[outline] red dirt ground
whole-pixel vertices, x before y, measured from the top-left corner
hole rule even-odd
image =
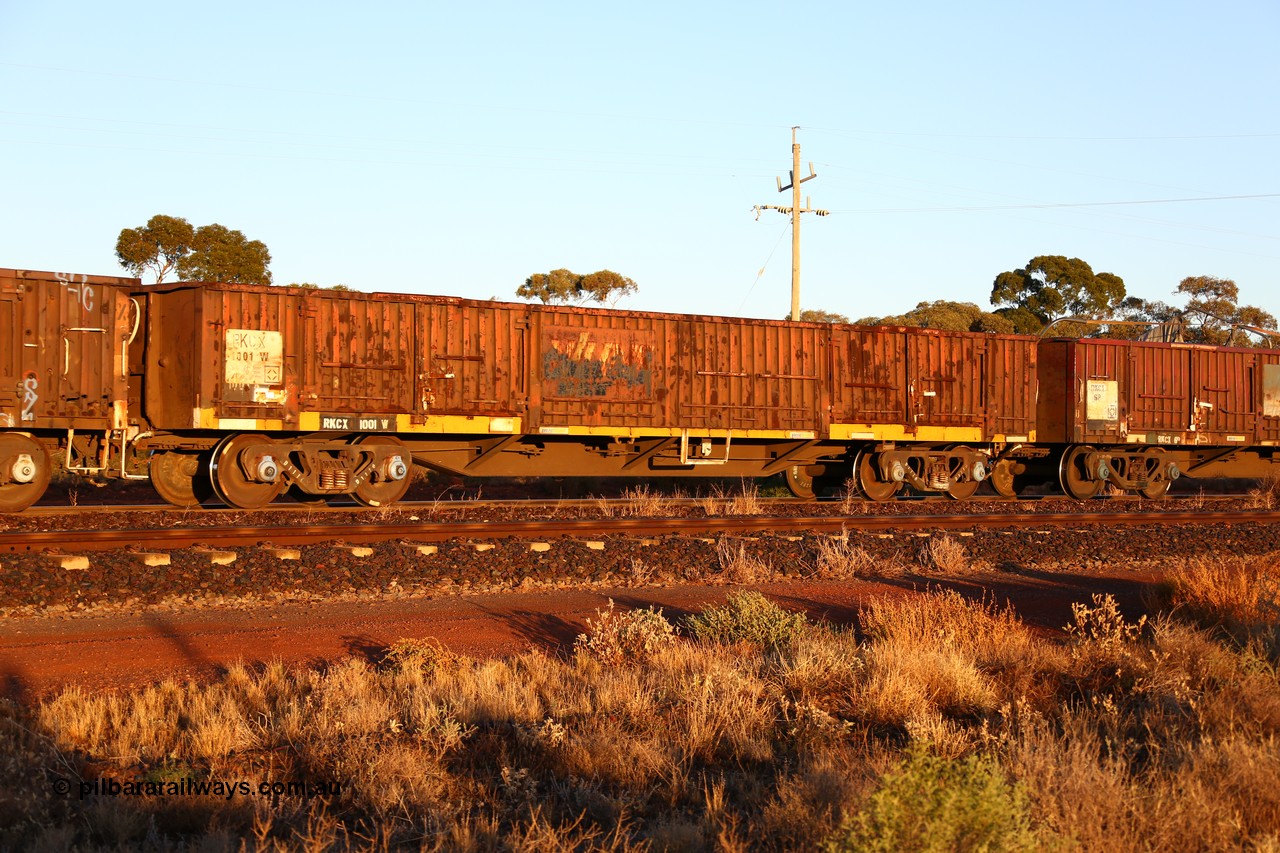
[[[473,656],[502,656],[535,647],[554,653],[566,652],[597,609],[605,607],[609,598],[625,609],[657,605],[672,619],[722,602],[732,586],[689,585],[668,587],[519,592],[367,602],[298,603],[240,609],[206,609],[186,612],[158,611],[137,615],[13,617],[0,621],[0,694],[25,703],[74,684],[88,691],[132,688],[170,678],[214,679],[236,661],[252,666],[279,660],[291,665],[316,665],[354,655],[377,661],[389,645],[403,638],[434,639],[453,651]],[[1143,610],[1145,591],[1158,579],[1148,574],[1127,573],[1110,576],[1025,571],[929,580],[929,587],[951,587],[969,596],[1011,603],[1027,623],[1047,633],[1059,633],[1070,618],[1070,605],[1103,591],[1113,594],[1128,613]],[[925,587],[919,580],[882,579],[851,581],[792,581],[753,585],[782,606],[839,624],[856,624],[857,609],[869,596],[907,594]]]

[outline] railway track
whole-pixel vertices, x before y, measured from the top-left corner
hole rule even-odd
[[[0,533],[0,553],[52,551],[103,551],[127,548],[180,549],[202,544],[218,547],[246,547],[269,542],[274,545],[306,545],[335,540],[351,543],[373,543],[398,540],[432,543],[454,540],[533,539],[575,537],[691,535],[740,535],[818,532],[837,534],[849,529],[864,532],[895,530],[906,531],[1018,528],[1028,527],[1062,529],[1089,526],[1194,526],[1280,523],[1280,512],[1174,510],[1158,512],[1037,512],[887,515],[718,516],[685,518],[663,517],[514,521],[402,521],[329,524],[183,527],[44,531],[13,530]]]

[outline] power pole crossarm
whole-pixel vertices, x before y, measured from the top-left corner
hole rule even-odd
[[[790,183],[784,187],[779,176],[777,180],[779,192],[792,190],[792,205],[788,207],[773,205],[756,205],[757,217],[760,210],[775,210],[791,216],[792,224],[792,281],[791,320],[798,321],[800,317],[800,217],[802,213],[814,213],[820,216],[828,215],[829,211],[811,208],[809,197],[805,197],[805,207],[800,206],[800,185],[816,177],[812,162],[809,163],[809,175],[800,178],[800,146],[796,138],[797,127],[792,127],[792,145],[793,165],[790,174]]]

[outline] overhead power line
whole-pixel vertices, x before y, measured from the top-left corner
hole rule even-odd
[[[906,213],[995,211],[1010,210],[1075,208],[1091,207],[1146,205],[1214,201],[1280,198],[1280,193],[1156,199],[1098,202],[1026,204],[989,206],[969,206],[914,208],[880,208],[833,210],[833,213]]]

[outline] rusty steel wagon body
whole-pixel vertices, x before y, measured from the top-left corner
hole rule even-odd
[[[350,496],[367,505],[387,505],[404,496],[414,464],[462,476],[757,477],[783,473],[796,495],[847,483],[870,500],[888,500],[905,488],[966,498],[988,479],[997,493],[1013,497],[1025,483],[1056,481],[1073,498],[1090,498],[1106,485],[1158,498],[1180,474],[1258,476],[1280,460],[1280,352],[1091,339],[1063,339],[561,307],[442,297],[196,282],[143,286],[135,279],[0,270],[0,510],[22,510],[43,493],[55,457],[70,471],[105,477],[147,477],[166,501],[188,507],[213,499],[244,508],[263,506],[288,489],[314,496]]]
[[[0,268],[0,511],[18,511],[31,505],[45,492],[55,457],[68,472],[127,476],[125,469],[113,470],[122,458],[121,448],[132,437],[126,405],[129,376],[128,348],[139,314],[129,295],[139,281],[134,279]]]
[[[1049,339],[1040,343],[1039,439],[1053,450],[1049,457],[1063,490],[1081,500],[1097,494],[1106,483],[1153,498],[1163,495],[1180,474],[1260,476],[1280,460],[1280,352],[1274,350],[1094,339]]]
[[[133,360],[138,375],[133,402],[154,482],[164,498],[184,506],[201,500],[206,489],[233,506],[260,506],[291,486],[314,496],[348,494],[367,504],[389,504],[404,494],[411,462],[463,476],[760,476],[784,472],[797,493],[811,492],[814,480],[854,478],[869,497],[888,499],[905,484],[964,497],[977,488],[1005,444],[1034,441],[1035,339],[896,328],[871,328],[519,304],[449,298],[210,283],[182,283],[136,289],[144,308],[144,332],[134,341]]]

